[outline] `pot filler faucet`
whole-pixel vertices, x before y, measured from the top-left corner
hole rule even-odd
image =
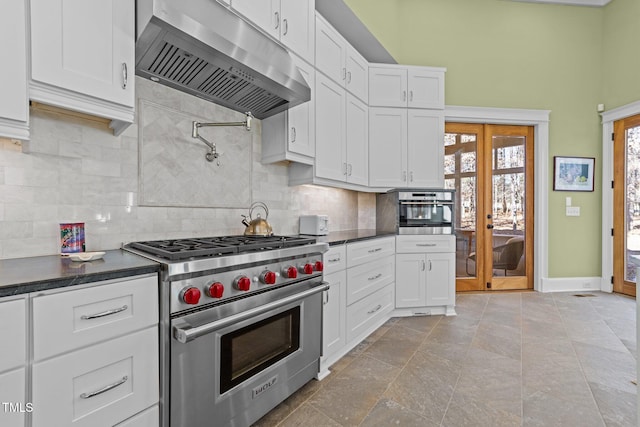
[[[218,159],[220,155],[217,151],[215,142],[210,142],[199,134],[199,127],[224,126],[243,126],[247,131],[251,131],[251,123],[253,116],[251,112],[245,112],[246,120],[242,122],[230,122],[212,123],[214,122],[205,123],[194,121],[192,123],[192,137],[200,140],[208,146],[210,150],[205,156],[210,163],[217,159],[217,166],[221,165]]]

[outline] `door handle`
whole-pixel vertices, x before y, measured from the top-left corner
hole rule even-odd
[[[494,227],[494,225],[492,224],[488,224],[487,227],[487,229],[493,229]]]
[[[273,29],[278,29],[280,24],[280,17],[279,12],[276,11],[274,14],[275,20],[275,28]]]
[[[127,65],[124,61],[122,64],[122,86],[121,84],[122,89],[126,89],[127,88],[128,80],[128,72]]]
[[[292,127],[291,130],[291,141],[292,143],[296,141],[296,131],[295,127]]]
[[[287,35],[288,31],[288,19],[283,19],[282,24],[283,22],[283,35]]]

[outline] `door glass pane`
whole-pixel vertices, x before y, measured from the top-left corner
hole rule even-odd
[[[445,189],[456,189],[455,222],[456,246],[456,277],[476,277],[476,244],[475,240],[476,232],[477,176],[476,172],[477,168],[477,134],[447,133],[445,137]]]
[[[526,138],[522,136],[493,136],[492,141],[492,199],[493,203],[492,212],[493,234],[493,276],[525,276],[525,270],[525,216],[525,146]]]
[[[626,221],[626,237],[625,276],[625,280],[630,281],[635,283],[636,277],[636,268],[640,266],[640,126],[627,129],[626,134],[626,203],[627,210]]]

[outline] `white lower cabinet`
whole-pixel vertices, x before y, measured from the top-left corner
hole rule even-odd
[[[0,373],[0,426],[5,427],[24,427],[27,413],[33,409],[29,401],[27,403],[25,390],[26,378],[25,368],[23,367],[18,369],[3,373]]]
[[[33,365],[33,402],[34,406],[33,419],[33,426],[111,426],[158,402],[158,335],[157,326],[45,361]]]
[[[394,287],[392,283],[346,308],[347,309],[347,341],[352,342],[356,341],[359,342],[374,331],[386,321],[388,314],[394,309]]]
[[[116,425],[116,427],[159,427],[159,409],[158,404],[148,409],[123,422]]]
[[[397,236],[396,248],[396,289],[395,306],[399,309],[410,309],[414,314],[423,313],[455,315],[455,236]]]
[[[324,297],[323,306],[323,359],[330,359],[332,355],[336,354],[345,344],[345,318],[346,306],[345,302],[346,286],[346,272],[343,270],[325,276],[324,280],[329,284],[330,288],[326,292]]]

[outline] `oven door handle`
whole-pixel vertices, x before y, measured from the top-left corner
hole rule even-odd
[[[448,205],[453,205],[453,202],[449,201],[437,201],[433,200],[435,201],[415,201],[411,202],[407,201],[401,201],[400,204],[403,205],[419,205],[423,206],[424,205],[431,206],[435,205],[437,206]]]
[[[173,335],[175,339],[181,343],[186,343],[214,331],[247,319],[267,312],[300,300],[329,289],[329,285],[324,281],[322,286],[317,286],[313,288],[255,308],[212,322],[201,325],[193,328],[188,322],[183,321],[181,326],[173,326]]]

